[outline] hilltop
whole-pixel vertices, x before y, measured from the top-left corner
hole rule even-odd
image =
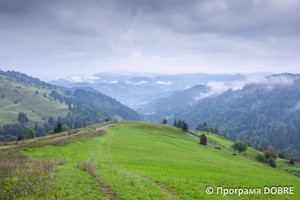
[[[176,128],[167,125],[145,122],[120,122],[110,126],[109,130],[97,132],[95,128],[105,125],[99,125],[89,128],[88,132],[68,138],[47,143],[32,142],[27,145],[0,151],[1,166],[5,166],[6,162],[14,163],[14,169],[0,168],[0,175],[6,177],[0,186],[1,197],[15,194],[19,197],[27,199],[34,198],[44,198],[106,199],[236,199],[239,195],[217,194],[215,189],[219,186],[226,188],[263,188],[267,186],[293,186],[294,194],[284,195],[242,194],[240,198],[255,199],[299,199],[299,177],[294,176],[279,169],[275,169],[265,165],[260,165],[239,156],[234,156],[230,153],[210,146],[200,145],[198,141]],[[210,142],[215,142],[225,146],[224,139],[213,136],[209,136]],[[215,194],[206,194],[206,186],[212,186],[215,190]],[[24,166],[32,166],[31,163],[36,163],[33,168],[20,167],[16,159],[21,159]],[[27,174],[26,178],[29,187],[21,184],[25,178],[22,174]],[[39,176],[35,176],[35,168],[41,169]],[[246,153],[255,153],[254,149],[250,149]],[[13,183],[11,177],[18,177]],[[23,193],[16,193],[21,189]]]

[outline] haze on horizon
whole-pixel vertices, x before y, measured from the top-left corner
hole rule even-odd
[[[72,1],[6,0],[0,0],[0,61],[0,69],[20,71],[40,78],[49,79],[80,74],[84,75],[107,71],[118,72],[151,73],[167,73],[171,74],[180,73],[282,73],[286,72],[300,73],[300,17],[300,0],[213,0],[191,1],[171,0],[157,1],[135,0],[124,1],[120,0],[105,1],[93,0],[82,1],[76,0]]]

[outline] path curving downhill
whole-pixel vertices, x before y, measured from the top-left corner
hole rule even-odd
[[[111,126],[115,124],[116,123],[112,123],[107,125],[106,125],[102,127],[97,128],[93,130],[87,130],[81,131],[77,133],[69,135],[65,135],[65,136],[58,137],[51,139],[44,140],[47,141],[54,141],[63,139],[77,135],[85,133],[89,131],[96,131],[105,130]],[[6,146],[0,146],[0,150],[6,149],[14,147],[17,147],[21,145],[8,145]]]

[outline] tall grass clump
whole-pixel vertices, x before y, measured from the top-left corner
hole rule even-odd
[[[24,155],[16,152],[6,154],[4,158],[0,159],[0,199],[6,199],[27,198],[31,196],[39,197],[43,197],[48,192],[52,192],[55,186],[53,182],[54,166],[60,165],[65,162],[60,160],[52,161],[44,161],[40,160],[32,159]]]

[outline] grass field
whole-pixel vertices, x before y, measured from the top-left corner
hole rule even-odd
[[[229,153],[222,150],[218,150],[210,146],[199,145],[197,140],[187,135],[178,129],[170,126],[146,122],[119,122],[109,128],[107,132],[94,133],[90,132],[77,138],[75,137],[70,141],[41,146],[35,148],[23,147],[18,150],[7,150],[0,152],[1,160],[0,167],[1,177],[0,192],[2,198],[14,195],[19,198],[28,199],[237,199],[300,199],[300,178],[292,175],[281,170],[259,165],[238,156],[233,156]],[[266,186],[294,186],[294,195],[266,195],[250,194],[241,196],[216,194],[216,189],[219,185],[225,188],[262,188]],[[20,175],[6,169],[10,162],[19,158],[23,158],[23,166],[32,166]],[[207,186],[212,186],[215,190],[215,194],[206,194],[205,190]],[[23,189],[22,195],[16,192],[15,185],[20,185]],[[24,187],[21,180],[30,180]],[[48,166],[39,171],[36,166]],[[34,178],[36,173],[41,173],[41,178]],[[22,176],[28,173],[27,179]],[[13,185],[14,181],[19,184]],[[19,150],[23,154],[18,154]]]
[[[188,131],[200,137],[203,133],[207,136],[208,142],[225,149],[229,150],[233,152],[234,151],[232,147],[230,146],[232,146],[234,142],[230,141],[219,135],[214,134],[207,132],[198,131],[192,130],[190,130]],[[295,165],[289,165],[287,160],[281,158],[277,158],[276,160],[277,168],[291,173],[300,177],[300,164],[298,163],[293,164]],[[245,155],[251,159],[255,160],[256,161],[255,157],[259,154],[263,155],[263,153],[254,149],[250,147],[249,146],[245,152],[242,152],[242,155]]]

